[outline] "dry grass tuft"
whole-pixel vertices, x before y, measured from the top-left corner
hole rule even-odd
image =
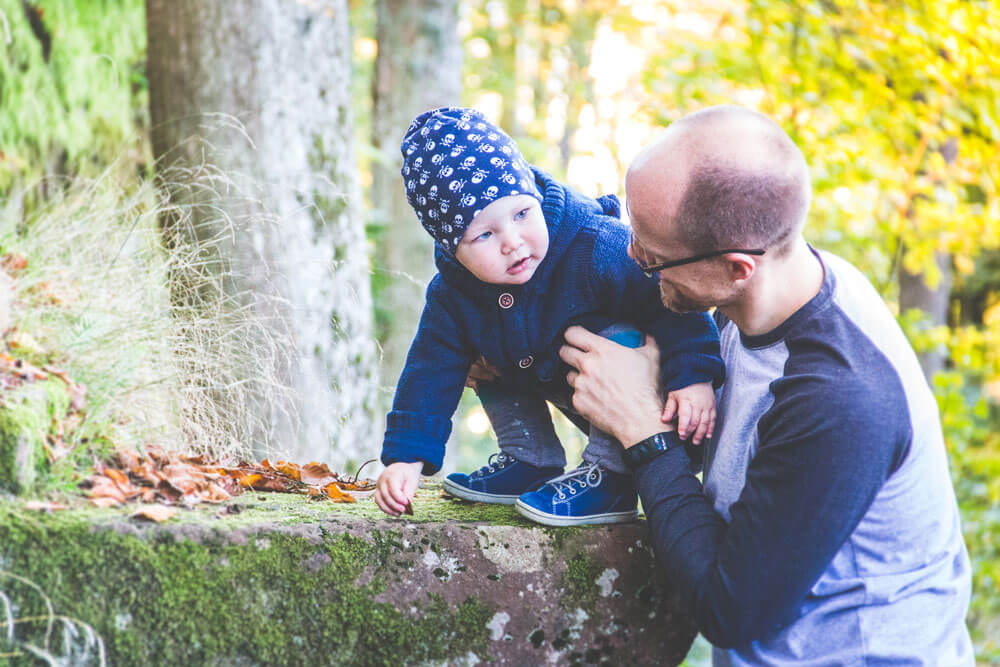
[[[267,316],[278,311],[244,288],[249,283],[222,260],[238,231],[232,220],[209,204],[172,204],[166,193],[188,192],[189,203],[238,195],[224,175],[209,168],[183,172],[169,169],[161,171],[161,189],[148,179],[124,187],[114,176],[114,165],[99,179],[75,182],[23,223],[0,219],[0,249],[25,255],[28,266],[16,274],[8,339],[17,340],[23,352],[59,365],[88,387],[87,422],[103,431],[112,442],[139,448],[151,442],[180,453],[202,453],[217,459],[248,459],[273,452],[268,436],[275,409],[291,411],[289,388],[281,381],[293,348],[286,331]],[[165,235],[160,227],[167,220],[172,232]]]

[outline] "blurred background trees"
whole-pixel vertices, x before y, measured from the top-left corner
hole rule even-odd
[[[383,348],[380,404],[387,404],[430,274],[430,242],[405,204],[398,178],[398,142],[410,118],[428,107],[457,102],[478,107],[513,135],[529,160],[591,195],[622,191],[624,169],[641,146],[668,122],[704,105],[733,102],[760,110],[778,121],[802,148],[811,166],[815,198],[807,235],[812,243],[846,257],[867,274],[896,313],[919,353],[940,406],[976,577],[971,621],[982,661],[1000,662],[1000,599],[994,592],[1000,577],[1000,301],[1000,12],[990,0],[810,0],[592,1],[577,0],[351,0],[350,9],[353,79],[330,85],[328,107],[300,103],[280,77],[339,67],[322,52],[295,64],[277,52],[261,62],[279,76],[254,79],[268,90],[243,90],[253,102],[219,110],[231,113],[285,109],[292,119],[269,118],[266,123],[291,123],[303,133],[352,132],[322,171],[361,183],[364,199],[348,198],[340,215],[365,224],[378,339]],[[146,34],[143,0],[0,0],[0,224],[4,237],[31,232],[22,225],[69,183],[109,172],[128,190],[153,178],[149,103],[156,36]],[[484,414],[468,395],[456,417],[454,465],[477,465],[493,446]],[[278,166],[284,147],[257,141],[269,128],[242,118],[265,166]],[[298,3],[317,11],[344,18],[344,5],[325,2]],[[559,422],[571,450],[580,446],[573,429]],[[359,448],[376,457],[379,446],[377,433]],[[360,283],[351,299],[367,308]],[[268,185],[297,187],[276,175]],[[194,112],[211,110],[184,98]],[[306,8],[289,20],[309,21]],[[276,206],[277,219],[296,214]],[[352,244],[351,261],[365,258]],[[297,106],[319,110],[299,116]]]

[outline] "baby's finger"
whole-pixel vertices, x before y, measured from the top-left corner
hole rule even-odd
[[[678,410],[678,432],[681,438],[686,440],[688,436],[690,428],[692,413],[692,407],[689,401],[681,401]]]
[[[708,411],[703,411],[700,416],[698,425],[692,440],[695,445],[700,445],[707,432],[709,424],[709,420]]]
[[[404,509],[409,500],[403,487],[404,483],[404,479],[400,479],[389,486],[389,493],[393,502],[392,501],[392,506],[400,511]]]
[[[668,396],[661,418],[662,423],[668,423],[675,417],[677,410],[677,399],[671,396]]]
[[[374,499],[378,507],[385,513],[391,516],[398,516],[398,514],[394,512],[388,507],[379,490],[377,489],[374,495]]]
[[[381,491],[380,495],[381,501],[390,515],[397,516],[401,513],[402,509],[393,499],[392,494],[392,485],[395,483],[391,476],[379,480],[377,491]]]

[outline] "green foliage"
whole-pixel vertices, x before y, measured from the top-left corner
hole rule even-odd
[[[48,0],[32,4],[14,0],[0,0],[0,93],[0,192],[9,195],[6,204],[8,215],[19,212],[10,208],[18,204],[31,210],[62,184],[62,179],[76,175],[95,176],[120,159],[124,174],[148,159],[148,142],[142,131],[149,127],[144,69],[145,43],[143,0],[104,0],[82,3],[71,0]]]

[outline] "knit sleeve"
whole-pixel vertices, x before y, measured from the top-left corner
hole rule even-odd
[[[463,331],[441,295],[442,289],[438,278],[428,288],[427,301],[398,383],[392,408],[387,417],[381,460],[386,465],[395,462],[422,462],[425,476],[437,472],[442,465],[446,443],[451,430],[451,418],[459,402],[470,365],[472,356],[466,346]]]
[[[711,316],[706,313],[677,313],[664,307],[660,299],[659,286],[655,278],[648,278],[627,254],[628,228],[618,229],[609,225],[598,238],[595,244],[592,266],[592,286],[600,302],[606,304],[614,318],[630,323],[654,338],[660,348],[663,386],[667,392],[701,382],[712,382],[719,387],[725,379],[725,369],[720,354],[718,330]]]

